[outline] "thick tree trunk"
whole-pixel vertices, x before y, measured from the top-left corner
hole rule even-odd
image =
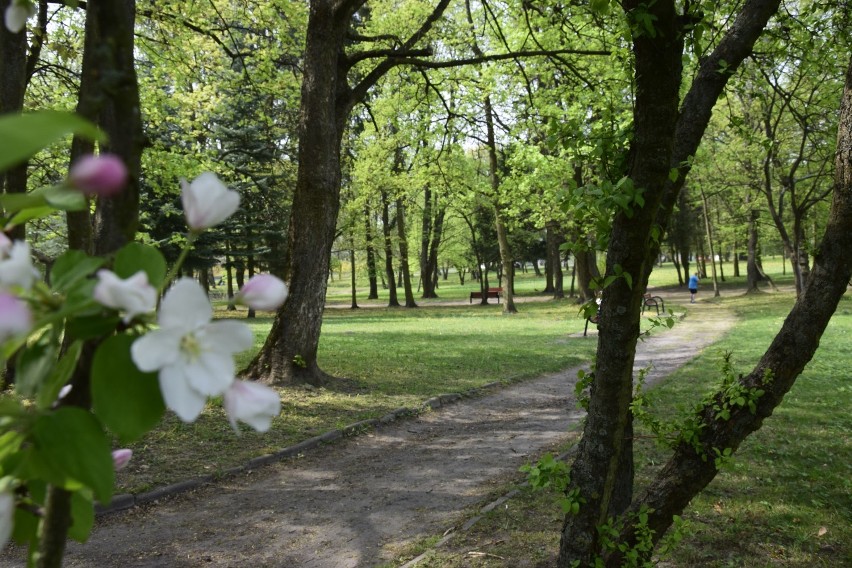
[[[338,214],[341,173],[340,154],[342,135],[352,104],[341,58],[346,35],[355,6],[351,1],[343,3],[315,0],[310,3],[304,60],[299,129],[298,173],[291,211],[289,241],[289,296],[277,313],[266,342],[247,370],[248,375],[275,384],[306,382],[316,385],[324,384],[330,379],[317,365],[317,354],[329,269],[329,263]]]
[[[575,268],[580,296],[580,302],[587,302],[593,300],[595,296],[594,291],[591,286],[593,280],[600,277],[600,273],[597,266],[596,254],[594,250],[581,250],[573,253],[575,258]]]
[[[571,487],[578,490],[583,501],[576,515],[566,514],[557,565],[567,568],[576,562],[583,566],[594,565],[594,559],[601,551],[599,527],[611,516],[620,514],[632,496],[632,443],[629,435],[631,420],[629,409],[633,391],[633,366],[644,286],[633,286],[621,278],[603,290],[602,314],[597,354],[597,361],[586,423],[577,458],[571,468]],[[636,96],[634,115],[634,137],[631,147],[632,163],[628,172],[636,187],[644,189],[645,206],[634,206],[631,217],[619,212],[614,220],[607,257],[607,275],[615,274],[615,265],[640,279],[649,269],[648,262],[651,232],[669,173],[678,111],[678,98],[682,68],[681,60],[682,48],[681,32],[673,1],[661,1],[644,8],[653,16],[656,35],[642,34],[634,37]]]
[[[549,294],[553,294],[555,289],[554,286],[554,271],[552,251],[552,242],[555,238],[555,222],[548,222],[545,227],[545,286],[542,293]]]
[[[382,210],[382,218],[384,242],[385,262],[385,274],[387,278],[387,284],[389,292],[389,296],[388,307],[400,307],[397,295],[397,284],[393,262],[393,251],[388,198],[386,192],[381,192]]]

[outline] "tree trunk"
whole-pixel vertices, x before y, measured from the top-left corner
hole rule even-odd
[[[97,45],[99,75],[102,79],[100,91],[104,101],[99,114],[101,127],[109,137],[109,145],[101,148],[120,156],[128,171],[128,182],[121,194],[98,202],[93,248],[98,255],[107,255],[113,253],[133,238],[138,224],[139,192],[143,139],[138,86],[134,65],[134,42],[135,2],[128,0],[117,2],[102,0],[89,0],[86,12],[86,34],[91,33],[101,41],[96,44],[87,41],[88,50]],[[39,553],[36,566],[40,568],[61,567],[64,548],[71,517],[71,501],[69,492],[56,486],[48,486],[46,502],[48,508],[40,532]],[[88,341],[70,379],[71,391],[59,404],[89,409],[91,404],[90,375],[92,359],[96,345]]]
[[[291,211],[289,239],[289,296],[277,313],[266,342],[247,370],[247,374],[269,383],[280,384],[306,382],[316,385],[326,384],[330,378],[317,365],[317,356],[329,269],[329,264],[338,214],[341,174],[340,153],[343,130],[353,104],[346,78],[346,68],[341,62],[346,35],[356,3],[314,0],[310,3],[303,68],[299,129],[298,170]]]
[[[350,234],[350,248],[349,252],[351,265],[351,304],[350,309],[358,309],[359,307],[357,303],[357,288],[355,264],[355,243],[354,232]]]
[[[632,286],[621,277],[603,290],[597,361],[586,423],[577,458],[571,469],[571,485],[585,501],[576,515],[566,514],[557,565],[566,568],[577,562],[581,566],[594,565],[594,559],[602,550],[599,528],[611,516],[620,515],[632,496],[632,440],[628,433],[632,419],[629,411],[633,389],[633,366],[644,286]],[[615,265],[640,280],[646,271],[651,232],[662,197],[670,166],[678,111],[678,95],[682,71],[681,60],[682,47],[681,32],[673,2],[663,1],[645,7],[653,19],[657,34],[637,34],[632,41],[635,58],[636,97],[634,109],[634,136],[631,147],[632,163],[628,172],[636,187],[644,188],[644,206],[634,205],[631,217],[619,212],[614,219],[607,257],[607,275],[613,275]]]
[[[600,274],[597,265],[595,250],[581,250],[574,253],[575,261],[575,268],[580,296],[580,302],[586,302],[591,301],[596,297],[591,285],[594,279],[600,278]]]
[[[702,209],[707,241],[710,251],[711,267],[713,288],[714,290],[714,297],[720,297],[717,275],[714,246],[713,241],[712,227],[711,226],[706,195],[703,189],[701,189],[702,203]]]
[[[654,224],[665,230],[690,168],[689,156],[694,155],[709,121],[713,106],[730,76],[750,52],[755,41],[778,6],[778,0],[747,0],[734,22],[714,50],[702,62],[679,112],[677,102],[680,85],[682,47],[676,38],[681,36],[673,1],[643,5],[643,11],[654,18],[655,35],[634,36],[636,93],[630,175],[636,186],[645,189],[643,207],[634,209],[633,219],[619,213],[614,221],[607,263],[607,275],[614,275],[613,267],[617,262],[626,273],[638,275],[631,288],[621,277],[604,290],[597,362],[587,420],[577,459],[572,470],[572,484],[585,500],[578,515],[566,517],[558,562],[560,567],[593,564],[596,557],[603,554],[597,528],[616,512],[610,504],[625,502],[617,490],[628,485],[622,480],[630,471],[629,405],[632,397],[632,365],[638,333],[642,295],[646,288],[653,260],[659,252],[659,240],[650,238]],[[606,566],[620,566],[623,559],[616,552],[605,559]],[[666,527],[672,522],[670,509],[660,515]],[[636,2],[623,2],[627,14],[637,7]],[[667,175],[674,167],[679,175],[673,182]],[[718,73],[722,60],[731,73]],[[622,537],[630,544],[633,538],[628,534]],[[665,532],[664,528],[653,535],[658,538]]]
[[[397,198],[396,203],[396,220],[398,239],[398,243],[400,254],[400,269],[402,276],[406,308],[414,308],[418,307],[415,301],[412,287],[408,255],[408,249],[405,220],[405,208],[402,198]]]
[[[368,299],[378,299],[378,287],[377,270],[374,246],[373,241],[373,230],[369,206],[365,205],[364,211],[365,231],[366,247],[369,287]]]
[[[852,277],[852,58],[847,70],[838,131],[834,193],[829,219],[822,242],[815,250],[813,267],[808,283],[769,348],[749,375],[738,379],[745,389],[761,389],[765,394],[756,398],[754,412],[747,406],[733,406],[729,417],[720,416],[713,407],[726,399],[721,391],[697,412],[698,451],[693,443],[682,442],[646,491],[631,506],[627,514],[644,508],[649,512],[647,526],[656,544],[671,524],[673,515],[680,514],[692,498],[700,492],[715,476],[718,471],[712,458],[714,448],[736,450],[747,436],[756,431],[778,406],[818,347],[819,341]],[[626,527],[620,537],[623,542],[631,543],[636,540],[633,527]]]
[[[545,227],[545,284],[543,291],[546,294],[553,294],[555,290],[554,283],[554,273],[553,258],[551,253],[552,249],[552,242],[555,237],[555,222],[548,222]]]

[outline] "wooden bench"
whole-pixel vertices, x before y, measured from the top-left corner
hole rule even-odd
[[[644,314],[646,308],[652,307],[656,309],[656,314],[659,315],[661,308],[664,313],[665,311],[665,307],[663,298],[659,296],[655,296],[649,293],[644,295],[642,307],[642,313]]]
[[[496,298],[499,304],[503,289],[502,287],[496,287],[494,288],[488,288],[486,292],[486,303],[489,298]],[[470,297],[469,304],[475,299],[482,299],[483,292],[479,291],[470,292]]]

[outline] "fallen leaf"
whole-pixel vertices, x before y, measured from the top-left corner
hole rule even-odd
[[[828,531],[827,527],[821,526],[818,531],[817,536],[820,537],[824,536]]]

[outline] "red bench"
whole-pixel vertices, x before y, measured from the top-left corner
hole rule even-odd
[[[488,298],[496,298],[499,304],[503,289],[502,287],[496,287],[494,288],[488,288],[486,292],[486,304]],[[481,300],[483,296],[483,292],[479,291],[470,292],[470,297],[469,304],[475,299],[479,299]]]

